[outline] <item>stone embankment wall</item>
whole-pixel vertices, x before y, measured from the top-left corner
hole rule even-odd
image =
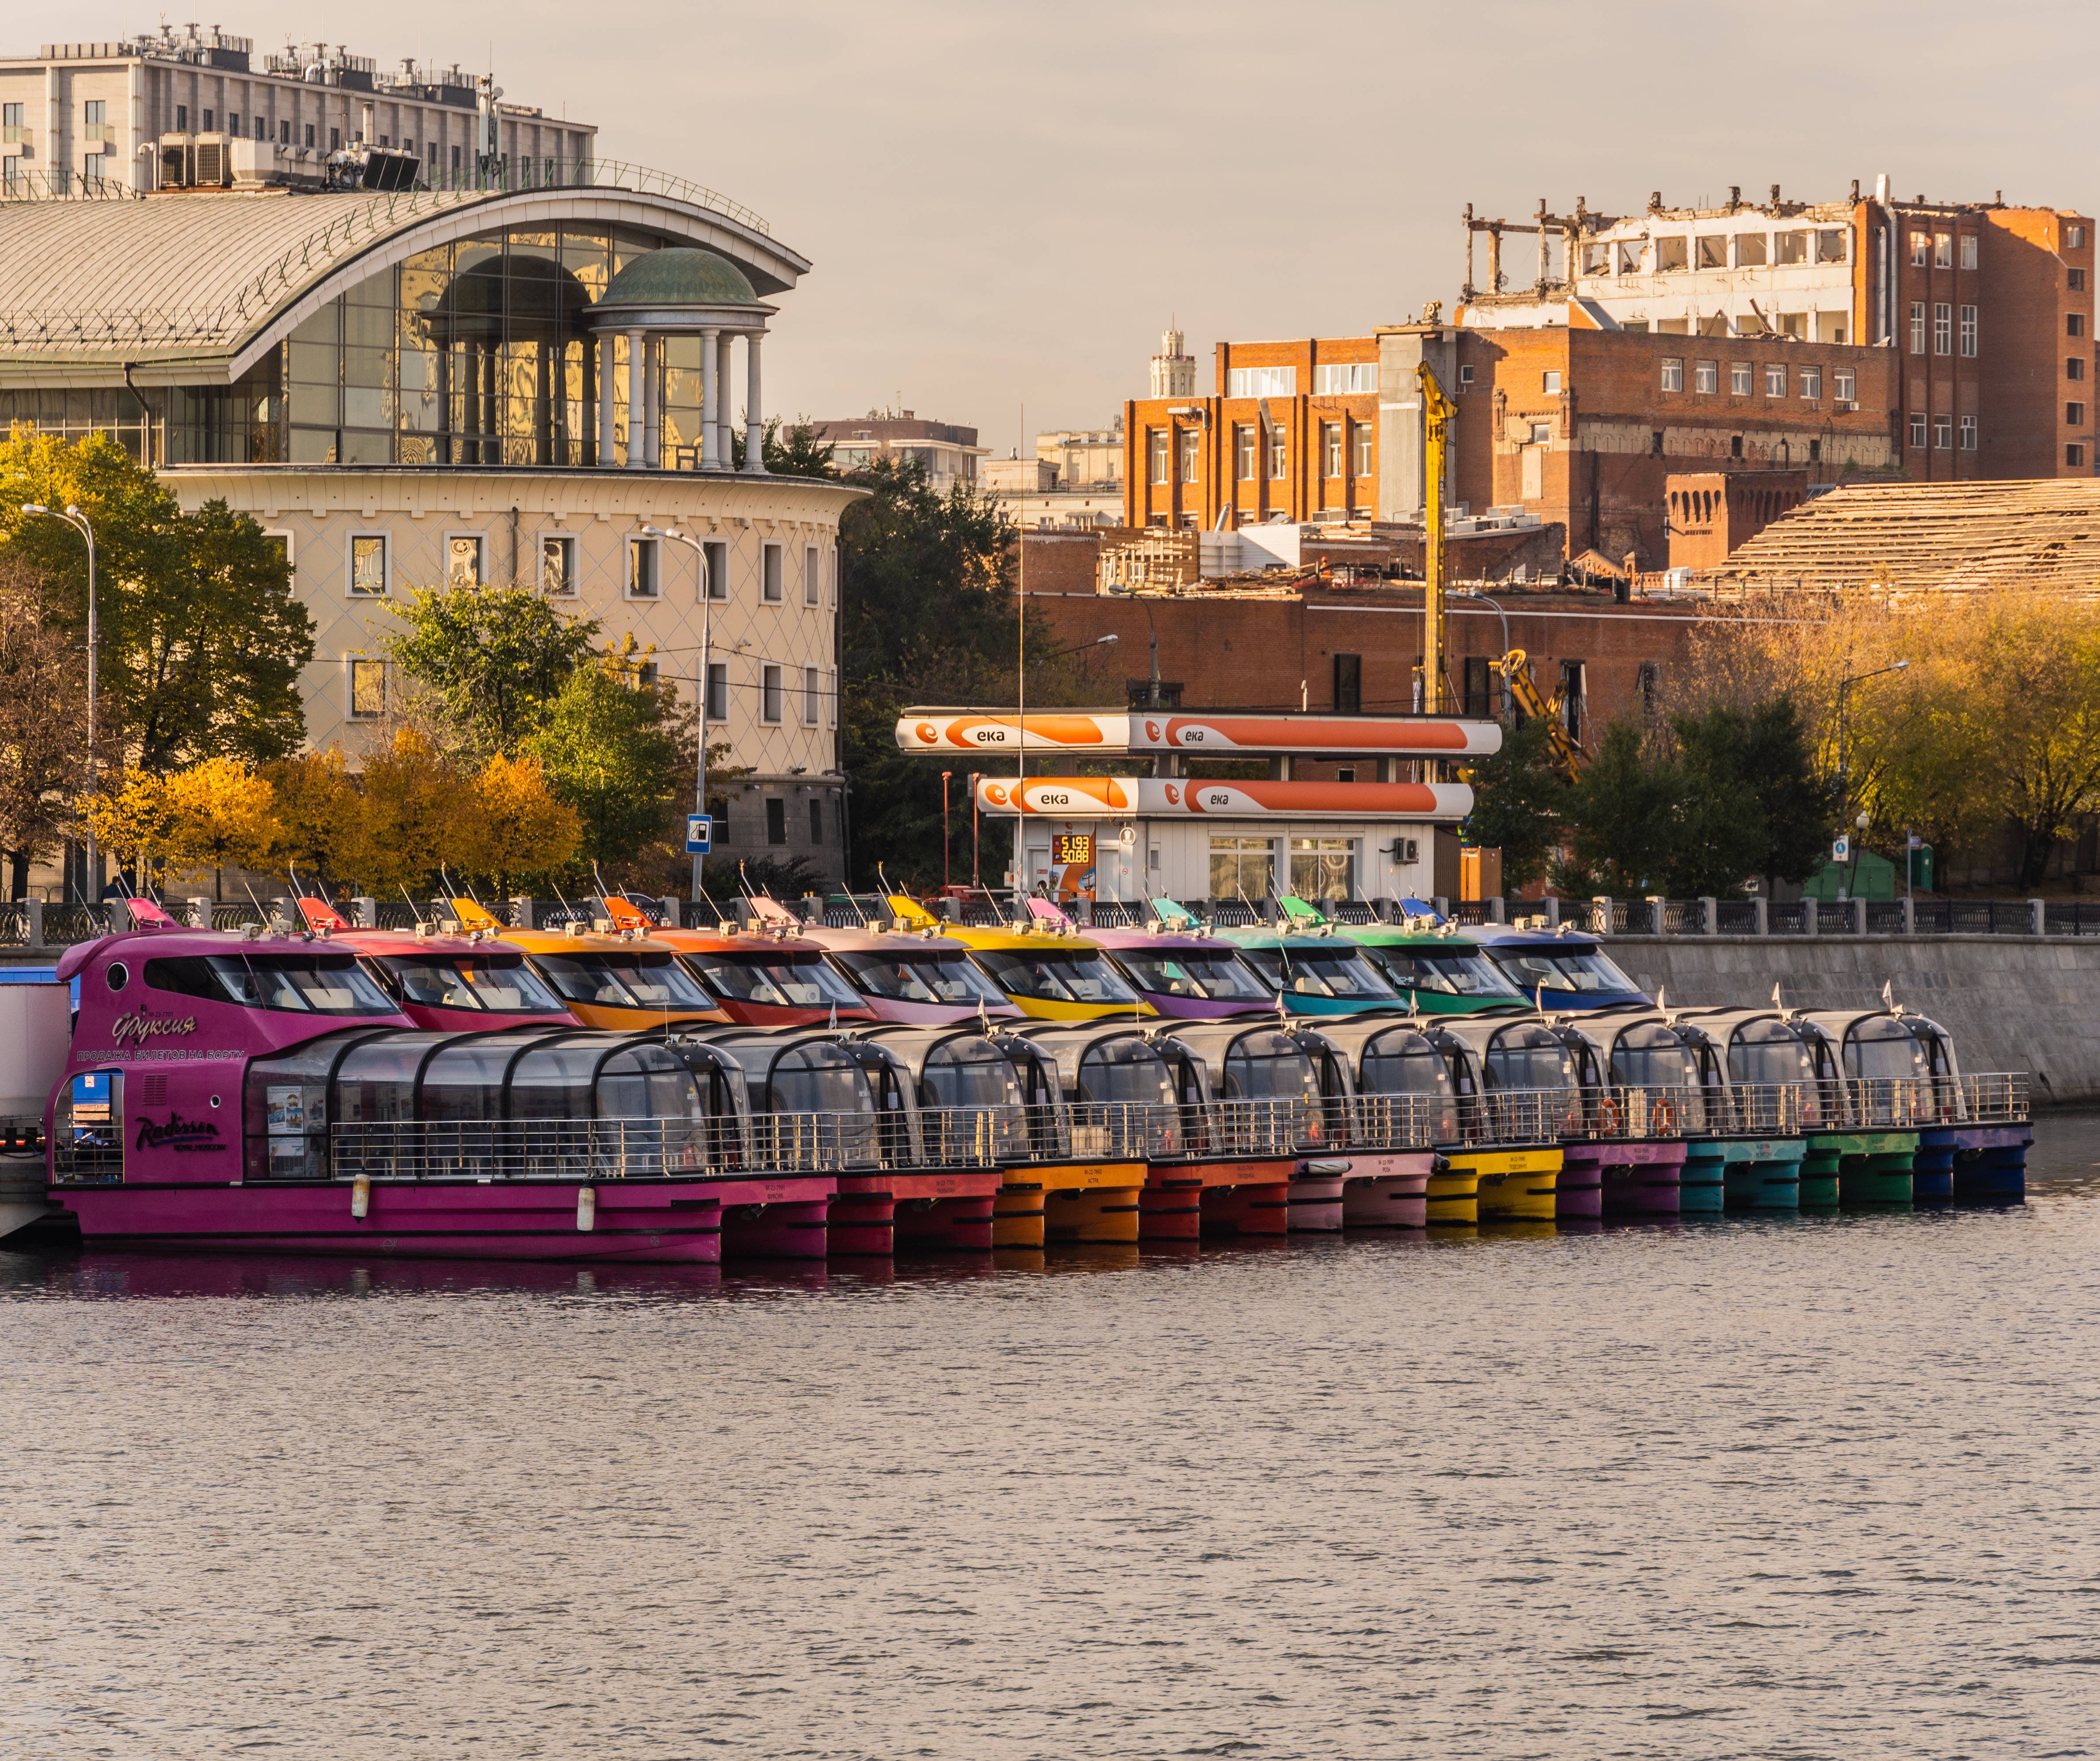
[[[1976,936],[1762,938],[1729,937],[1612,937],[1607,945],[1612,957],[1652,995],[1663,987],[1671,1004],[1762,1004],[1777,982],[1788,1008],[1879,1007],[1883,982],[1892,982],[1894,1000],[1943,1024],[1953,1034],[1965,1071],[2028,1071],[2036,1106],[2100,1105],[2100,938]]]

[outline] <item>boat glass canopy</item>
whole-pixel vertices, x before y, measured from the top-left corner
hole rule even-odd
[[[526,964],[522,954],[492,954],[468,957],[406,953],[373,957],[382,986],[407,1003],[435,1008],[517,1014],[567,1014],[566,1006]]]
[[[1530,995],[1538,987],[1586,995],[1643,995],[1640,987],[1600,949],[1593,945],[1555,946],[1507,943],[1495,946],[1493,956],[1522,993]]]
[[[1482,953],[1469,951],[1445,951],[1367,943],[1365,953],[1396,990],[1403,993],[1418,991],[1470,998],[1521,1001],[1524,997],[1496,964]]]
[[[863,999],[817,953],[804,956],[710,950],[682,955],[683,964],[720,997],[768,1007],[821,1008],[835,1006],[864,1010]]]
[[[347,952],[240,952],[217,955],[162,957],[145,961],[142,978],[149,988],[247,1008],[344,1016],[394,1016],[397,1008]]]
[[[1361,1001],[1400,1002],[1398,995],[1357,949],[1339,947],[1292,947],[1243,948],[1242,956],[1268,984],[1271,995],[1291,994]]]
[[[662,1011],[713,1012],[717,1004],[668,953],[638,952],[551,954],[534,956],[534,965],[565,1001],[588,1005]]]
[[[1006,1005],[1006,997],[963,952],[929,951],[898,956],[838,951],[830,956],[861,996],[912,1004],[971,1007],[981,1003],[994,1008]]]
[[[1005,995],[1048,1002],[1115,1006],[1139,1004],[1140,998],[1105,955],[1096,949],[1047,948],[1022,950],[977,950],[970,956]]]
[[[1198,1001],[1266,1003],[1272,995],[1238,952],[1225,950],[1193,948],[1156,949],[1137,947],[1117,950],[1118,962],[1141,991]]]

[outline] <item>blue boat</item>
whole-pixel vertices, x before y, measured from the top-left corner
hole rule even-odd
[[[1476,925],[1464,930],[1527,998],[1539,997],[1546,1008],[1559,1013],[1652,1005],[1652,1000],[1609,957],[1598,938],[1565,925],[1552,931]]]

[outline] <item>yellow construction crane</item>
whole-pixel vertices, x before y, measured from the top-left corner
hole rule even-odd
[[[1551,698],[1542,697],[1533,677],[1525,651],[1514,647],[1499,660],[1490,663],[1503,677],[1508,697],[1527,717],[1542,719],[1546,723],[1548,744],[1555,768],[1571,783],[1577,781],[1588,755],[1567,730],[1564,717],[1564,691],[1556,691]]]
[[[1424,545],[1423,710],[1432,715],[1441,713],[1445,626],[1445,489],[1450,430],[1457,409],[1442,390],[1427,361],[1418,364],[1417,373],[1423,409],[1425,541]]]

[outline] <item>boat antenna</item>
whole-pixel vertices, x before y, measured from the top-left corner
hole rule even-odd
[[[417,906],[404,883],[399,888],[403,892],[404,898],[410,905],[412,911],[419,926],[423,925],[426,920],[421,910]]]
[[[269,911],[263,907],[249,882],[244,879],[242,883],[243,889],[247,894],[260,916],[266,929],[272,926],[273,920]]]

